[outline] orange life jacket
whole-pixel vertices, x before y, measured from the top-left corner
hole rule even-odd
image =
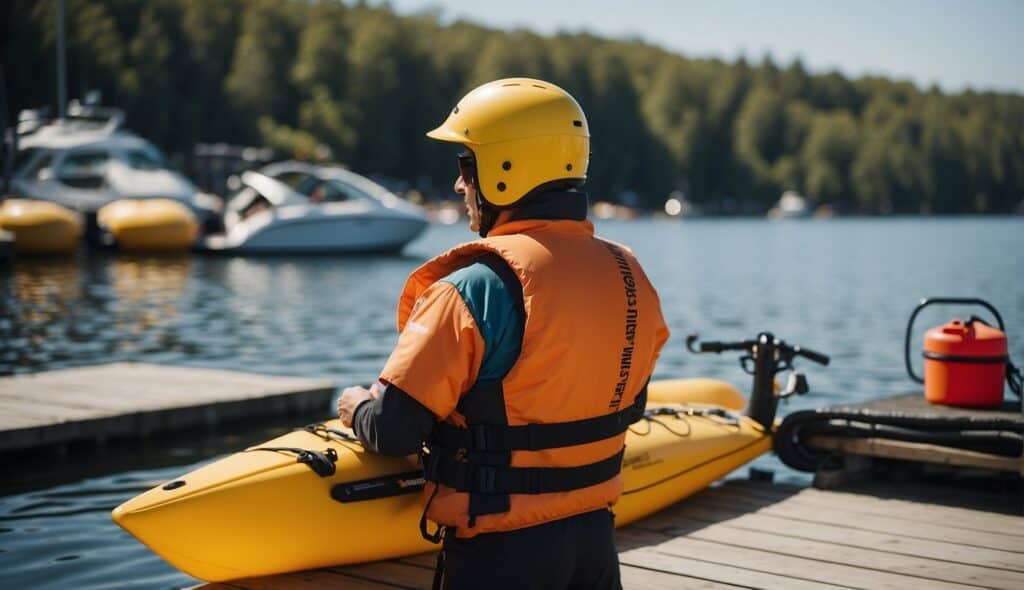
[[[409,277],[399,303],[399,330],[403,329],[420,295],[438,280],[486,254],[501,256],[521,285],[525,323],[520,357],[501,382],[477,383],[461,396],[457,411],[438,425],[425,462],[428,519],[454,529],[459,537],[526,527],[614,505],[622,490],[620,470],[626,428],[642,414],[647,384],[661,347],[668,336],[657,295],[633,254],[624,246],[595,237],[590,221],[560,220],[522,220],[498,225],[487,238],[461,245],[423,265]],[[418,400],[431,408],[430,400]]]

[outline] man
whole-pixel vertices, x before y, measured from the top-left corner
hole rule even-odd
[[[627,248],[594,237],[583,186],[589,158],[589,132],[584,114],[570,94],[552,84],[534,79],[503,79],[480,86],[464,97],[430,138],[463,145],[455,188],[464,198],[471,226],[483,239],[456,247],[413,272],[399,301],[399,341],[373,389],[347,387],[338,402],[339,414],[369,449],[392,455],[414,454],[423,447],[427,500],[421,530],[428,539],[445,539],[438,569],[445,588],[595,588],[621,588],[611,509],[623,489],[619,475],[626,427],[641,416],[656,358],[668,336],[656,292]],[[439,525],[431,534],[426,519]]]

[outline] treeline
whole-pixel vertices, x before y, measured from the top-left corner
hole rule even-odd
[[[307,158],[328,156],[358,171],[404,179],[428,193],[447,192],[455,170],[453,149],[425,139],[423,133],[443,120],[456,99],[479,83],[505,76],[537,76],[562,85],[578,99],[588,116],[594,140],[589,189],[598,199],[634,200],[653,209],[674,189],[713,211],[763,212],[788,188],[847,213],[995,213],[1013,211],[1024,196],[1024,96],[969,92],[951,95],[881,78],[848,79],[836,73],[811,76],[798,61],[781,67],[767,58],[757,64],[688,59],[639,41],[612,41],[585,34],[538,35],[525,31],[498,31],[463,22],[442,26],[436,13],[401,17],[388,8],[302,0],[67,0],[69,96],[100,88],[106,103],[126,108],[129,126],[173,153],[189,154],[196,141],[265,144]],[[6,5],[8,28],[3,59],[11,111],[55,102],[55,1],[14,0]]]

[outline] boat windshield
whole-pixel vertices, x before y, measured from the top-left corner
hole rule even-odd
[[[50,171],[54,160],[55,154],[45,150],[42,155],[33,162],[28,164],[22,175],[22,177],[39,180],[43,180],[43,171]]]
[[[36,155],[43,151],[41,148],[35,147],[20,150],[16,153],[14,163],[14,170],[17,172],[26,164],[35,158]]]
[[[333,192],[343,197],[334,200],[373,200],[372,197],[362,190],[352,185],[338,179],[331,179],[323,183]]]
[[[56,173],[57,180],[64,184],[75,188],[86,189],[98,189],[104,185],[106,165],[110,159],[110,153],[103,149],[93,148],[87,148],[68,153],[60,164]]]
[[[275,179],[287,185],[295,191],[307,197],[314,203],[332,203],[359,200],[368,200],[372,198],[364,192],[347,183],[334,179],[325,180],[309,173],[298,171],[290,171],[275,175]]]
[[[156,170],[167,169],[168,166],[161,153],[153,147],[148,147],[134,148],[124,151],[124,160],[131,168],[139,170]]]

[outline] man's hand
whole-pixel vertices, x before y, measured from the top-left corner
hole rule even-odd
[[[378,399],[384,391],[382,387],[379,383],[375,383],[368,389],[358,386],[354,386],[344,389],[337,403],[337,408],[338,414],[344,426],[351,428],[355,412],[359,405],[366,401]]]

